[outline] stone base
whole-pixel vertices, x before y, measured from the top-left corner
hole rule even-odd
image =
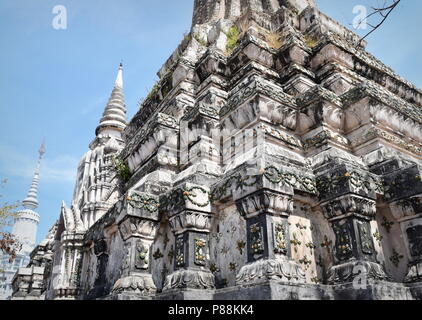
[[[187,288],[192,289],[196,289],[211,290],[215,288],[215,278],[213,274],[209,271],[193,270],[179,270],[167,276],[164,285],[163,291],[166,291],[174,289],[185,289]]]
[[[415,300],[415,298],[412,294],[410,288],[403,284],[384,281],[369,281],[369,284],[364,288],[356,289],[353,283],[331,286],[328,289],[327,293],[331,296],[331,300]]]
[[[288,283],[283,281],[268,280],[245,285],[239,285],[232,287],[215,290],[185,289],[175,289],[166,291],[153,296],[147,297],[137,294],[126,294],[112,295],[106,298],[106,300],[183,300],[422,300],[422,283],[409,285],[384,281],[372,281],[364,288],[356,289],[352,283],[337,285],[324,285],[297,283]]]
[[[157,300],[214,300],[214,295],[215,291],[213,290],[186,289],[172,289],[174,290],[169,290],[157,295],[154,299]]]
[[[370,279],[380,281],[386,281],[390,280],[390,278],[385,271],[381,265],[373,262],[363,261],[354,261],[343,264],[334,266],[329,270],[328,275],[328,284],[334,285],[340,283],[350,283],[357,279],[360,281],[366,281]]]
[[[141,274],[139,275],[133,275],[122,278],[116,281],[112,290],[112,296],[117,296],[115,297],[122,296],[128,297],[135,296],[144,296],[146,297],[154,295],[156,292],[156,287],[152,278],[152,275],[148,274]]]
[[[334,286],[306,284],[289,284],[278,281],[266,281],[246,286],[239,286],[218,290],[214,296],[214,300],[308,300],[413,300],[417,299],[410,288],[402,284],[381,281],[371,283],[364,289],[355,289],[352,283]],[[422,283],[419,289],[422,294]]]
[[[112,294],[106,297],[101,299],[96,299],[99,300],[111,300],[124,301],[137,300],[135,301],[141,300],[139,301],[146,300],[152,300],[154,299],[154,295],[147,296],[137,293],[123,292],[125,293],[116,294]]]
[[[321,286],[309,284],[303,284],[297,283],[295,284],[278,281],[270,280],[268,281],[255,282],[255,283],[248,285],[240,285],[233,287],[217,290],[214,296],[214,300],[324,300],[330,298],[325,296],[325,291],[324,286]]]
[[[293,261],[283,260],[274,260],[260,260],[250,264],[243,266],[236,277],[236,284],[239,285],[247,284],[269,280],[276,280],[294,283],[305,283],[305,274],[299,265]]]

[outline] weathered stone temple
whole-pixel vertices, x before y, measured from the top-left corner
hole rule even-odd
[[[44,268],[43,276],[35,279],[29,272],[17,273],[14,282],[14,299],[380,299],[422,299],[422,92],[365,51],[365,43],[355,34],[319,11],[314,0],[195,0],[192,30],[158,72],[159,80],[132,119],[127,124],[121,66],[113,91],[88,152],[80,162],[73,201],[70,207],[63,204],[59,219],[46,240],[34,250],[29,266]]]

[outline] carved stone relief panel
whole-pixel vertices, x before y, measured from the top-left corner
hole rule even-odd
[[[141,240],[137,240],[135,247],[136,247],[135,256],[136,254],[135,261],[135,268],[141,270],[148,270],[150,262],[150,245],[146,244]]]
[[[273,226],[273,233],[274,249],[274,253],[279,254],[287,254],[287,246],[286,227],[281,223],[274,223]]]
[[[205,266],[206,264],[208,253],[208,241],[204,238],[206,237],[195,237],[194,242],[194,263],[199,266]]]
[[[335,247],[336,258],[341,262],[346,261],[353,257],[353,227],[349,221],[343,222],[340,221],[333,224],[333,227],[336,238],[336,242]]]
[[[183,235],[176,237],[175,250],[175,262],[176,270],[185,266],[185,244],[184,237]]]
[[[249,241],[248,246],[249,254],[252,258],[252,260],[257,260],[261,259],[264,255],[265,248],[264,247],[264,227],[261,221],[256,223],[254,223],[249,226]]]
[[[371,230],[369,222],[357,222],[358,229],[361,243],[361,249],[363,253],[364,254],[368,255],[372,255],[374,252],[374,247],[373,240],[371,232]]]

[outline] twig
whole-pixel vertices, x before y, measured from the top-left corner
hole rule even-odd
[[[381,27],[390,15],[399,4],[402,0],[394,0],[394,1],[391,5],[387,5],[383,7],[379,8],[372,7],[373,12],[366,16],[363,20],[366,20],[371,17],[378,14],[383,18],[378,24],[374,25],[368,24],[372,29],[371,31],[367,33],[364,37],[361,38],[357,46],[361,46],[362,42],[370,35],[374,32]]]

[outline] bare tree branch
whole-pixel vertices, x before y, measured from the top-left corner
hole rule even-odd
[[[374,32],[381,27],[401,1],[402,0],[393,0],[392,4],[388,5],[386,1],[385,2],[384,6],[379,8],[372,7],[372,12],[369,14],[363,19],[362,19],[360,23],[362,23],[362,21],[366,20],[374,16],[378,15],[382,17],[381,21],[378,24],[374,25],[368,23],[368,25],[373,29],[364,36],[362,37],[358,45],[359,46],[361,45],[364,40],[365,39]]]

